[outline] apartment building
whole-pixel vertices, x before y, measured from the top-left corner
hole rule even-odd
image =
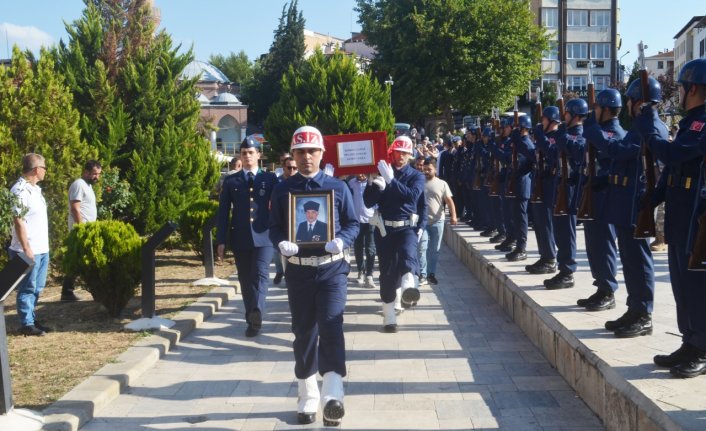
[[[550,36],[550,49],[544,53],[542,61],[542,86],[554,85],[559,78],[564,84],[565,90],[575,92],[585,97],[588,82],[589,64],[593,65],[592,71],[596,90],[601,90],[608,87],[617,80],[617,52],[620,46],[620,40],[617,30],[619,18],[618,0],[531,0],[531,6],[537,17],[537,24],[543,26]]]

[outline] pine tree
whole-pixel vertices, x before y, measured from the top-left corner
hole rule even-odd
[[[262,123],[267,116],[270,108],[279,98],[280,92],[280,81],[290,66],[299,67],[303,60],[305,51],[304,36],[305,21],[302,14],[297,7],[297,0],[293,0],[289,5],[284,4],[278,27],[274,33],[274,38],[269,51],[257,63],[255,69],[255,75],[250,85],[246,87],[243,101],[249,105],[249,121],[256,124]]]
[[[319,49],[296,70],[292,65],[281,81],[282,88],[280,98],[272,107],[265,123],[266,137],[275,150],[286,150],[294,130],[303,125],[311,125],[317,127],[324,134],[333,134],[378,131],[385,131],[392,137],[394,120],[389,105],[389,92],[369,74],[360,74],[354,58],[340,53],[325,57]]]
[[[4,124],[5,133],[9,132],[9,139],[2,141],[2,153],[0,161],[0,175],[7,184],[13,184],[21,174],[21,158],[23,154],[34,152],[42,155],[46,159],[47,175],[40,185],[48,206],[49,232],[52,253],[56,258],[67,233],[68,189],[69,183],[79,176],[84,162],[96,156],[96,152],[80,138],[78,113],[72,106],[72,94],[64,84],[63,77],[55,69],[55,59],[49,51],[42,50],[39,61],[34,67],[23,53],[15,46],[11,67],[0,69],[0,98],[3,102],[0,112],[0,124]]]

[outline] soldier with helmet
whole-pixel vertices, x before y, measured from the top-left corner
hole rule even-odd
[[[481,139],[475,146],[476,168],[480,169],[481,189],[477,191],[479,212],[483,214],[485,220],[484,229],[479,236],[491,238],[498,234],[498,223],[494,216],[494,211],[491,209],[493,204],[489,195],[490,190],[486,180],[489,174],[491,167],[491,154],[489,148],[489,142],[492,138],[492,130],[489,126],[485,126],[481,133]]]
[[[661,133],[662,126],[649,105],[642,106],[642,114],[635,119],[637,129],[648,144],[654,156],[664,164],[665,168],[660,178],[654,204],[665,201],[665,238],[668,245],[668,259],[671,283],[676,305],[678,328],[682,335],[682,345],[671,354],[654,356],[655,365],[670,368],[671,373],[677,377],[688,378],[706,373],[706,314],[703,309],[706,302],[706,271],[688,271],[688,263],[697,229],[694,213],[703,211],[704,193],[703,157],[706,152],[706,112],[704,104],[706,97],[706,59],[697,59],[684,64],[678,77],[681,106],[687,114],[679,123],[679,131],[671,144]]]
[[[646,192],[644,180],[645,174],[641,160],[641,138],[634,126],[624,137],[612,136],[602,132],[596,124],[584,131],[587,139],[603,154],[609,157],[612,161],[609,167],[609,180],[602,217],[603,222],[612,225],[616,234],[625,283],[628,294],[628,311],[616,320],[605,322],[605,328],[614,332],[616,337],[627,338],[651,334],[653,330],[651,315],[653,309],[654,289],[654,276],[653,259],[647,238],[634,239],[634,232],[642,195]],[[641,89],[641,79],[634,80],[627,90],[627,108],[631,117],[639,116],[641,103],[649,101],[649,105],[661,102],[661,88],[656,79],[649,77],[649,95],[643,95]],[[615,308],[613,292],[598,290],[583,306],[590,311],[600,311]],[[668,129],[658,118],[656,109],[651,109],[656,126],[655,131],[662,138],[666,140],[668,136]]]
[[[275,174],[266,172],[258,168],[261,155],[261,143],[251,136],[247,136],[240,145],[240,159],[242,163],[242,170],[228,176],[224,181],[220,195],[217,216],[217,257],[223,259],[227,239],[235,257],[238,276],[243,298],[247,328],[244,334],[248,337],[255,337],[261,329],[268,287],[269,267],[274,251],[268,232],[269,220],[269,203],[272,190],[278,181]]]
[[[414,277],[419,271],[417,255],[417,245],[425,227],[426,219],[423,194],[425,183],[424,176],[408,164],[413,149],[411,140],[405,136],[400,136],[394,140],[388,151],[389,164],[386,160],[379,160],[378,169],[380,174],[364,192],[364,203],[368,208],[378,205],[378,215],[383,219],[378,221],[378,228],[375,233],[380,270],[380,294],[383,304],[383,330],[390,333],[397,332],[396,300],[402,305],[411,306],[419,300],[420,296]],[[423,207],[419,210],[420,201]]]
[[[559,167],[559,152],[565,152],[569,168],[569,175],[566,188],[567,192],[568,213],[564,215],[555,215],[552,222],[557,252],[557,264],[559,272],[553,277],[544,281],[544,285],[548,289],[573,286],[573,273],[577,270],[576,254],[577,250],[576,239],[577,210],[578,204],[580,173],[584,158],[586,141],[583,135],[583,122],[588,113],[588,105],[586,101],[578,98],[567,101],[564,116],[564,123],[560,125],[556,137],[556,150],[554,154],[553,169],[558,172]]]
[[[541,151],[544,156],[544,171],[537,171],[537,175],[532,180],[542,182],[543,195],[540,202],[532,203],[535,236],[538,244],[539,260],[534,263],[525,267],[526,271],[532,274],[547,274],[556,272],[556,247],[553,226],[553,211],[556,188],[556,177],[558,162],[558,153],[556,142],[559,124],[561,122],[559,110],[556,106],[547,106],[542,113],[541,123],[535,126],[534,135],[537,151]]]
[[[324,425],[338,425],[345,412],[343,402],[343,378],[346,374],[343,320],[347,291],[347,278],[350,268],[345,250],[352,246],[359,231],[359,223],[355,215],[353,200],[350,190],[344,182],[326,174],[320,168],[324,148],[322,136],[318,129],[310,126],[302,126],[294,132],[291,145],[291,153],[297,165],[298,173],[279,183],[272,192],[270,226],[270,238],[287,260],[285,276],[289,305],[292,317],[293,346],[295,361],[295,374],[298,380],[298,422],[302,424],[314,423],[320,401],[323,409]],[[334,226],[334,237],[321,248],[300,249],[296,243],[289,240],[288,231],[290,192],[333,190],[334,203],[331,210]],[[320,393],[316,377],[317,372],[324,377]]]
[[[514,223],[512,215],[511,199],[506,198],[505,194],[509,177],[509,169],[508,165],[511,161],[512,151],[512,145],[510,141],[510,134],[512,130],[512,122],[506,118],[500,119],[501,133],[497,140],[492,140],[489,149],[492,155],[499,161],[501,168],[497,173],[500,187],[498,191],[499,211],[504,226],[505,234],[500,233],[490,239],[490,243],[497,243],[494,249],[510,253],[515,246],[516,242],[514,235]]]
[[[606,221],[604,217],[611,162],[610,156],[597,148],[596,153],[596,171],[592,181],[593,198],[592,203],[594,209],[595,219],[584,221],[585,247],[592,276],[594,280],[593,285],[597,287],[597,292],[588,298],[579,299],[576,304],[581,307],[594,303],[595,298],[610,296],[618,287],[616,276],[617,272],[617,250],[614,226]],[[584,129],[584,135],[589,145],[593,145],[592,138],[608,139],[621,141],[626,133],[619,123],[618,116],[622,107],[621,95],[617,90],[610,88],[602,90],[597,96],[594,110],[583,123]],[[574,287],[573,275],[560,282],[553,285],[554,289]],[[593,132],[590,139],[588,132],[591,128]]]

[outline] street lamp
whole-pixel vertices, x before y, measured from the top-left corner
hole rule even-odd
[[[391,87],[394,85],[394,81],[392,79],[391,75],[388,75],[388,79],[385,81],[384,82],[389,88],[389,93],[390,109],[392,109],[392,96],[391,91],[392,91]]]
[[[623,82],[624,78],[624,69],[623,69],[621,61],[624,56],[630,53],[630,50],[629,50],[619,57],[618,61],[618,65],[619,81],[622,82]]]

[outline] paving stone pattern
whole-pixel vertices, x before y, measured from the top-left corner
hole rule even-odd
[[[443,245],[438,286],[424,287],[419,306],[399,317],[400,333],[381,334],[380,300],[377,291],[358,287],[351,273],[345,321],[348,373],[344,380],[346,413],[340,428],[354,430],[469,430],[473,429],[512,430],[603,430],[601,422],[547,362],[447,247]],[[241,300],[232,301],[195,331],[140,378],[136,384],[102,410],[82,430],[86,431],[141,430],[274,430],[323,428],[320,411],[314,424],[305,427],[296,423],[296,382],[293,375],[292,337],[285,288],[271,287],[263,332],[253,340],[243,337],[245,327]]]

